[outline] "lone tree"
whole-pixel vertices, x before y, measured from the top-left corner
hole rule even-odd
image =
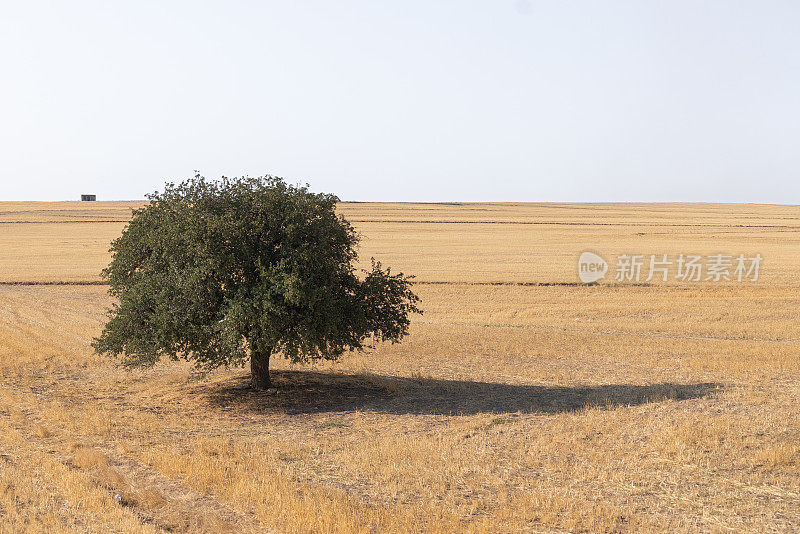
[[[118,300],[109,312],[109,321],[93,345],[97,352],[120,356],[127,366],[151,366],[163,356],[193,361],[201,370],[250,362],[252,387],[259,389],[270,387],[269,360],[274,353],[301,362],[319,359],[335,359],[348,350],[363,350],[368,340],[399,342],[408,332],[410,313],[420,313],[409,277],[384,270],[373,258],[371,271],[356,272],[358,235],[350,224],[335,212],[336,195],[311,193],[306,187],[295,187],[276,177],[222,179],[215,183],[198,175],[179,184],[167,184],[163,193],[148,194],[149,205],[134,211],[132,221],[111,246],[112,260],[102,275],[111,285],[110,294]]]

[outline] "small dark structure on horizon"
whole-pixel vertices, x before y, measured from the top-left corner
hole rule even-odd
[[[82,194],[81,197],[81,201],[96,201],[96,195],[92,194]]]

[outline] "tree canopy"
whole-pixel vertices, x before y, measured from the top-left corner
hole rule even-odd
[[[97,352],[121,356],[124,364],[131,366],[150,366],[163,357],[191,360],[202,369],[251,363],[252,383],[255,388],[270,387],[269,360],[274,353],[301,362],[319,359],[335,359],[347,351],[364,349],[368,340],[398,342],[408,333],[410,313],[421,313],[408,276],[393,273],[372,258],[371,270],[356,270],[358,234],[343,216],[336,214],[337,196],[309,191],[308,187],[292,186],[279,177],[239,178],[210,181],[198,175],[179,184],[168,183],[163,191],[148,195],[149,204],[133,212],[132,220],[111,246],[112,262],[101,272],[116,300],[102,333],[92,344]]]

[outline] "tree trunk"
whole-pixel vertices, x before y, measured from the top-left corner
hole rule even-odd
[[[253,389],[260,390],[267,389],[272,387],[269,370],[270,351],[254,351],[251,352],[251,385]]]

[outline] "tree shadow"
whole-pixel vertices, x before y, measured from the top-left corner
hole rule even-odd
[[[670,400],[685,400],[707,396],[723,386],[715,383],[631,385],[623,384],[577,387],[522,385],[467,381],[420,378],[390,377],[368,374],[342,374],[307,371],[273,371],[273,381],[279,392],[273,394],[249,389],[249,377],[239,377],[222,382],[205,391],[213,405],[255,412],[273,411],[289,414],[306,414],[353,411],[370,411],[393,414],[426,414],[471,415],[482,413],[538,413],[551,414],[573,411],[591,407],[610,408]]]

